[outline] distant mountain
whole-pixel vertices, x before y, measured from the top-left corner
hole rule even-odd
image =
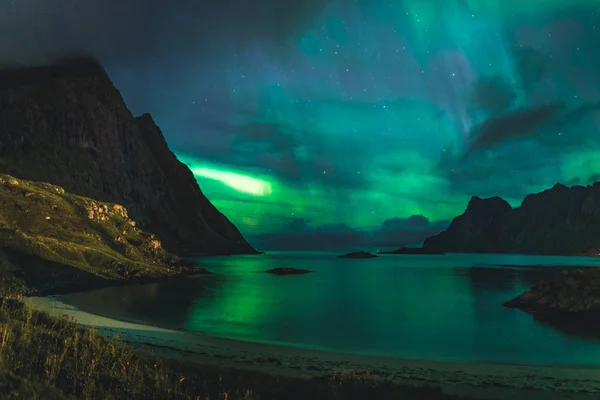
[[[51,66],[0,71],[0,172],[12,175],[18,178],[46,182],[64,187],[66,191],[98,200],[122,204],[143,229],[156,234],[168,251],[182,255],[256,253],[234,225],[208,201],[200,189],[192,173],[169,149],[162,133],[148,114],[135,118],[126,106],[119,92],[99,63],[90,59],[71,59]]]
[[[540,193],[528,195],[519,207],[514,209],[504,200],[498,197],[483,199],[476,197],[472,198],[463,214],[455,218],[447,230],[425,240],[423,247],[426,251],[480,253],[506,253],[560,255],[600,255],[600,183],[596,183],[592,186],[575,186],[570,188],[560,184]]]
[[[404,247],[391,251],[383,251],[379,253],[382,254],[389,254],[410,255],[419,255],[444,254],[444,253],[436,251],[429,251],[423,248],[417,247]]]

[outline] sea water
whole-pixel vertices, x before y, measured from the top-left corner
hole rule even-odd
[[[201,258],[201,265],[215,274],[156,283],[107,288],[61,296],[61,300],[88,312],[119,319],[196,332],[225,338],[343,352],[415,359],[480,361],[525,364],[561,364],[600,365],[600,342],[598,338],[538,321],[523,311],[503,307],[503,303],[525,291],[540,278],[556,272],[560,268],[575,266],[600,266],[600,259],[583,257],[545,257],[541,256],[453,254],[443,255],[384,255],[371,259],[338,259],[334,253],[273,252],[261,255]],[[307,268],[315,272],[305,275],[275,276],[262,272],[275,267]]]

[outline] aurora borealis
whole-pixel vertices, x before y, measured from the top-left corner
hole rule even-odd
[[[102,5],[84,1],[30,0],[16,2],[0,0],[0,46],[9,62],[35,62],[66,51],[84,50],[98,55],[134,113],[151,112],[177,156],[193,170],[206,196],[252,240],[273,238],[278,232],[319,234],[320,241],[332,233],[359,245],[365,234],[385,238],[384,243],[415,244],[463,211],[471,196],[501,196],[517,206],[526,194],[561,184],[587,184],[600,179],[600,18],[600,3],[590,0],[409,0],[265,1],[253,6],[241,0],[206,2],[179,1],[177,5],[151,0],[140,9],[131,2],[106,1]],[[27,35],[18,34],[24,25],[36,27]]]

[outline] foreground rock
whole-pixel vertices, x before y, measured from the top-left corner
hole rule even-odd
[[[170,150],[160,130],[148,114],[135,118],[129,110],[107,74],[95,60],[79,59],[44,67],[0,71],[0,172],[22,179],[47,182],[61,186],[68,192],[99,200],[124,205],[143,230],[154,233],[169,251],[182,255],[254,253],[254,249],[247,243],[234,225],[210,203],[201,191],[192,173]]]
[[[277,275],[294,275],[305,274],[313,272],[313,271],[303,269],[299,269],[288,267],[279,267],[270,270],[264,271],[267,273]]]
[[[366,258],[374,258],[378,257],[378,256],[368,252],[362,251],[358,251],[360,252],[354,252],[339,256],[337,257],[340,258],[357,258],[361,259]]]
[[[576,186],[569,188],[559,184],[543,192],[527,196],[519,207],[514,209],[503,199],[496,197],[485,199],[473,197],[462,215],[455,218],[447,230],[425,240],[423,248],[429,251],[469,253],[504,253],[527,254],[568,255],[600,255],[600,183],[596,183],[592,186]]]
[[[507,308],[517,308],[549,318],[566,318],[598,320],[600,316],[600,268],[582,268],[578,269],[564,270],[557,274],[542,280],[527,292],[504,304]]]
[[[128,215],[127,210],[121,205],[101,202],[67,193],[63,188],[45,183],[31,182],[0,174],[0,290],[7,292],[20,292],[44,294],[83,289],[114,283],[156,279],[191,273],[202,273],[206,270],[181,266],[179,258],[166,251],[159,240],[152,234],[142,231]]]
[[[422,248],[415,248],[403,247],[394,251],[380,252],[380,254],[401,254],[416,255],[435,254],[439,255],[444,253],[433,250],[430,250]]]

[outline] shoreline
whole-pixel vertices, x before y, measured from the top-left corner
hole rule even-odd
[[[149,355],[197,364],[233,369],[258,371],[271,374],[301,378],[311,378],[346,371],[369,373],[376,377],[417,385],[431,385],[438,386],[447,393],[491,399],[505,398],[513,400],[542,396],[546,399],[591,399],[600,396],[600,367],[580,366],[523,365],[462,361],[436,361],[392,358],[364,355],[339,353],[295,347],[241,341],[129,322],[125,322],[85,312],[51,297],[25,297],[24,302],[33,309],[46,312],[55,317],[66,315],[83,326],[94,327],[100,332],[128,342],[132,347]]]

